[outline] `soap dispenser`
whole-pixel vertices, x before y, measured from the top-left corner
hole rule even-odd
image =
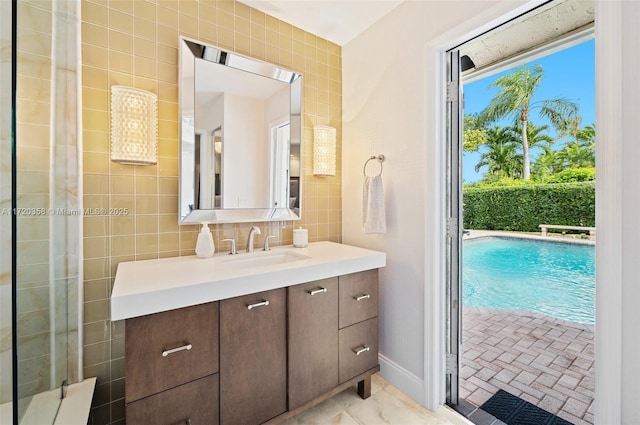
[[[208,226],[208,223],[204,222],[200,231],[198,235],[195,251],[198,258],[207,258],[212,257],[215,251],[215,248],[212,235]]]

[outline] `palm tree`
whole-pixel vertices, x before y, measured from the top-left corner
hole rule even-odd
[[[561,158],[557,150],[552,150],[550,149],[540,154],[532,166],[532,171],[536,178],[544,178],[557,173],[564,169],[563,158]]]
[[[567,168],[595,167],[595,151],[588,146],[585,146],[577,142],[569,142],[558,154],[563,160]]]
[[[533,101],[533,97],[542,80],[543,70],[542,65],[535,65],[531,67],[524,67],[511,74],[500,77],[493,82],[490,88],[498,88],[499,90],[490,103],[480,114],[480,120],[486,122],[493,122],[506,117],[512,117],[521,130],[521,137],[523,149],[523,179],[530,180],[530,164],[529,145],[527,137],[527,131],[530,112],[536,108],[541,116],[548,119],[553,126],[560,131],[564,131],[572,120],[577,115],[578,105],[565,98],[557,98],[538,101]]]
[[[490,176],[495,177],[520,178],[522,171],[522,158],[517,151],[517,145],[518,141],[514,134],[513,129],[508,127],[503,127],[495,126],[487,130],[486,135],[486,143],[483,145],[487,150],[482,153],[480,159],[474,168],[477,173],[482,167],[488,167],[488,171],[485,175],[485,179]]]

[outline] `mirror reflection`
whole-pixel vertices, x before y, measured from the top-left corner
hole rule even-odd
[[[180,84],[181,120],[180,195],[180,214],[182,222],[231,222],[300,219],[301,91],[301,76],[266,63],[247,58],[182,38],[181,43]]]

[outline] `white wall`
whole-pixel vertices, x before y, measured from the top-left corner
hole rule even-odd
[[[444,253],[438,249],[441,232],[443,190],[442,141],[436,137],[440,124],[437,104],[442,93],[438,86],[443,70],[435,59],[438,48],[453,46],[529,7],[508,1],[497,4],[479,2],[405,2],[343,48],[343,242],[387,252],[387,267],[381,272],[381,363],[385,377],[431,409],[442,400],[442,363],[431,359],[442,356],[442,277],[438,272]],[[635,405],[640,379],[640,310],[637,306],[640,295],[640,194],[637,189],[640,178],[640,146],[636,122],[640,116],[640,81],[637,77],[640,55],[637,45],[640,40],[640,2],[598,1],[596,19],[596,73],[598,145],[597,164],[598,169],[596,218],[598,230],[597,265],[596,398],[596,424],[640,424],[640,412]],[[368,155],[386,154],[384,177],[389,232],[381,237],[361,233],[361,200],[362,166]],[[424,380],[425,393],[421,395],[417,384]]]
[[[381,271],[380,347],[382,375],[419,402],[425,402],[425,378],[430,386],[442,380],[441,374],[425,369],[425,360],[439,356],[442,341],[425,341],[425,308],[434,324],[441,319],[441,304],[432,298],[425,303],[425,290],[433,291],[441,282],[434,281],[432,272],[437,263],[432,256],[427,256],[427,249],[441,238],[431,231],[442,207],[437,174],[436,141],[428,137],[427,116],[428,103],[436,100],[426,98],[427,84],[440,71],[427,67],[426,53],[428,44],[450,28],[482,12],[494,3],[484,1],[457,2],[405,2],[343,48],[343,243],[376,249],[387,253],[387,267]],[[387,231],[385,235],[365,235],[362,231],[362,167],[368,156],[385,154],[383,178],[386,199]],[[370,174],[377,172],[377,165],[372,161],[367,168]],[[436,408],[433,397],[427,404],[431,408]]]

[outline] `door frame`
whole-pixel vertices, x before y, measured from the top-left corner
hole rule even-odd
[[[623,366],[623,330],[629,333],[632,328],[624,327],[624,318],[633,318],[635,313],[623,311],[623,289],[631,287],[631,282],[623,277],[623,271],[631,271],[634,266],[622,264],[625,256],[624,244],[632,242],[634,235],[625,234],[622,222],[631,223],[630,219],[625,221],[621,206],[625,198],[623,177],[631,175],[631,171],[621,170],[624,148],[634,151],[629,140],[634,132],[633,123],[622,122],[623,112],[622,105],[632,100],[623,87],[623,77],[628,74],[624,65],[634,65],[637,55],[627,58],[622,50],[631,43],[623,37],[623,31],[640,32],[625,20],[623,3],[617,2],[595,1],[596,13],[596,123],[601,139],[611,141],[601,145],[596,153],[598,176],[596,187],[596,223],[600,234],[596,256],[596,281],[608,280],[606,286],[600,285],[596,293],[596,318],[600,332],[596,333],[596,388],[595,423],[622,423],[623,415],[632,411],[631,394],[624,394]],[[427,102],[425,121],[428,129],[427,157],[432,168],[427,173],[427,190],[433,190],[435,205],[425,216],[426,230],[434,235],[425,245],[425,278],[432,283],[425,285],[425,357],[424,362],[425,378],[424,405],[433,410],[444,404],[446,398],[445,381],[446,325],[445,309],[446,249],[445,239],[446,215],[446,153],[443,141],[446,137],[446,52],[480,34],[540,5],[542,1],[531,1],[514,6],[512,2],[504,1],[436,38],[425,46],[425,62],[429,71],[426,94]],[[626,351],[632,354],[636,349],[634,345]],[[639,84],[636,80],[631,83],[634,88]],[[626,365],[633,363],[627,358]]]

